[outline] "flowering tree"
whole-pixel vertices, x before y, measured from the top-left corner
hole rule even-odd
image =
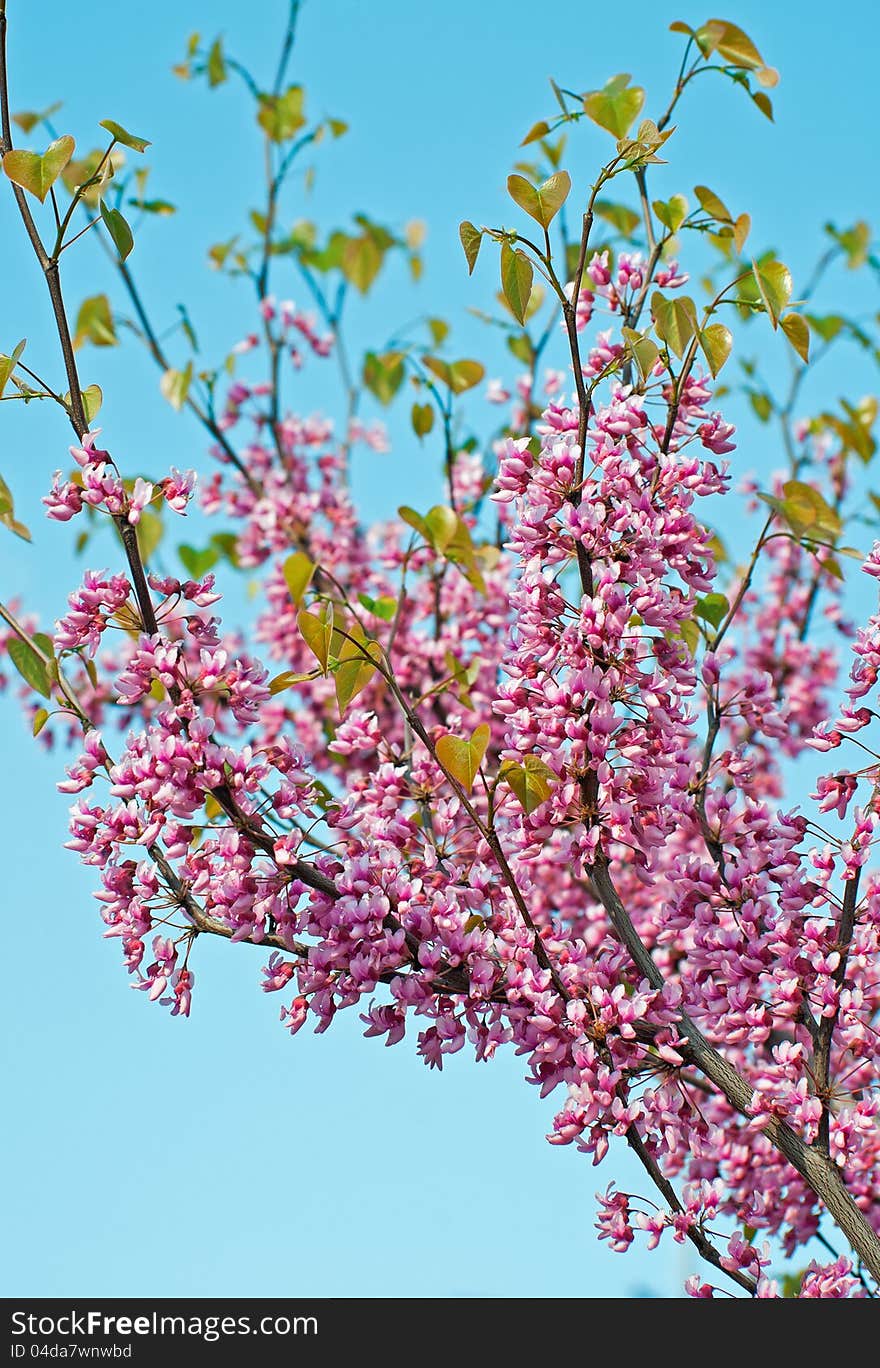
[[[880,613],[854,630],[841,614],[847,561],[880,578],[880,543],[866,555],[840,542],[865,499],[859,468],[874,452],[872,400],[802,416],[807,364],[843,341],[875,349],[863,325],[812,303],[834,264],[877,272],[866,225],[829,230],[829,246],[794,306],[791,273],[772,253],[749,253],[750,222],[705,185],[661,202],[649,188],[695,78],[709,71],[740,86],[766,117],[777,76],[742,30],[723,20],[674,25],[684,52],[666,109],[644,118],[645,91],[620,74],[597,90],[552,89],[556,107],[525,134],[526,157],[507,181],[517,227],[460,225],[467,269],[498,253],[506,345],[524,373],[511,391],[492,381],[486,397],[508,409],[499,433],[480,437],[467,428],[483,365],[450,353],[439,317],[354,358],[345,336],[350,292],[366,294],[392,253],[421,270],[419,225],[398,233],[363,215],[329,234],[304,219],[287,228],[283,205],[291,169],[344,123],[309,120],[304,89],[288,80],[298,5],[293,1],[275,77],[265,86],[223,48],[193,36],[178,74],[217,87],[239,80],[253,105],[266,168],[266,199],[240,237],[210,247],[213,266],[254,285],[254,332],[206,369],[185,312],[170,355],[130,267],[132,205],[141,221],[173,210],[146,192],[145,141],[108,118],[101,147],[82,156],[48,111],[10,113],[5,0],[0,0],[0,108],[5,185],[45,277],[65,380],[19,345],[0,358],[2,398],[55,403],[74,430],[73,469],[57,473],[44,501],[50,518],[81,521],[80,550],[106,521],[119,533],[116,565],[86,572],[50,635],[14,599],[2,605],[3,638],[35,736],[64,738],[77,752],[59,788],[73,796],[68,846],[96,871],[102,918],[138,988],[179,1016],[189,1015],[202,936],[263,948],[265,991],[281,993],[284,1026],[322,1031],[347,1007],[390,1046],[411,1035],[429,1067],[466,1048],[481,1061],[512,1045],[543,1094],[556,1096],[550,1143],[576,1145],[598,1165],[617,1136],[644,1166],[646,1196],[608,1190],[599,1199],[599,1237],[623,1251],[636,1239],[691,1241],[719,1283],[759,1296],[874,1296],[880,1279],[880,1131],[877,1124],[880,874],[866,868],[877,822],[878,757],[868,739],[880,659]],[[95,425],[103,394],[80,373],[81,347],[115,345],[124,321],[158,364],[164,399],[204,425],[212,466],[197,484],[201,507],[222,526],[203,546],[179,545],[180,573],[149,568],[197,491],[194,471],[131,471]],[[775,426],[784,473],[747,493],[755,530],[747,563],[735,566],[707,517],[730,492],[734,429],[713,406],[739,330],[753,324],[777,332],[793,361],[790,388],[777,397],[749,361],[741,380],[759,419]],[[413,442],[435,443],[442,460],[434,506],[365,528],[352,504],[347,473],[353,444],[383,445],[383,429],[359,417],[366,394],[387,405],[408,391]],[[92,294],[69,316],[62,292],[63,253],[98,240],[118,268],[118,298]],[[299,416],[285,400],[292,371],[317,364],[339,368],[341,420]],[[610,133],[613,152],[590,186],[575,188],[563,166],[566,133],[585,117]],[[221,629],[215,573],[259,572],[263,598],[247,633]],[[782,1289],[770,1273],[769,1235],[790,1255],[817,1238],[831,1254]],[[799,755],[843,751],[799,809],[790,806]],[[684,251],[712,250],[703,304],[688,295]],[[0,517],[12,534],[29,535],[14,513],[12,476],[0,486]],[[290,280],[312,295],[308,313],[284,301]],[[713,1296],[714,1283],[690,1278],[691,1295]],[[44,151],[14,147],[20,129]]]

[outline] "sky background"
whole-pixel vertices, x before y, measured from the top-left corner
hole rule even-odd
[[[0,1258],[0,1290],[7,1295],[136,1295],[596,1296],[677,1295],[690,1260],[671,1244],[656,1254],[613,1255],[595,1239],[593,1193],[611,1181],[645,1190],[623,1152],[595,1171],[583,1156],[545,1144],[554,1099],[541,1103],[512,1055],[478,1066],[462,1052],[437,1076],[418,1062],[407,1043],[390,1051],[361,1038],[356,1014],[344,1013],[327,1035],[290,1038],[277,1024],[280,997],[260,994],[258,949],[198,944],[198,992],[190,1021],[175,1020],[131,990],[115,942],[102,940],[90,873],[63,849],[67,801],[53,790],[63,760],[42,753],[10,698],[3,703],[4,773],[2,819],[6,972],[3,999],[8,1111],[2,1142],[6,1238]],[[485,355],[495,339],[465,311],[491,303],[497,270],[483,262],[468,282],[457,236],[458,221],[512,222],[503,186],[525,130],[554,109],[547,78],[588,90],[625,68],[648,88],[647,114],[664,109],[682,51],[670,21],[703,22],[704,11],[640,1],[592,13],[580,0],[422,3],[307,0],[290,77],[306,84],[310,110],[347,119],[352,131],[320,155],[314,195],[286,208],[333,227],[359,208],[394,226],[416,217],[428,223],[427,271],[415,291],[397,266],[353,319],[354,338],[377,344],[415,314],[442,314],[453,323],[450,355]],[[207,270],[205,247],[238,232],[260,184],[259,145],[250,108],[239,89],[180,83],[170,72],[192,29],[225,42],[268,85],[287,6],[280,0],[155,1],[148,7],[9,0],[12,109],[39,108],[64,97],[56,127],[89,148],[107,117],[150,139],[151,192],[179,205],[179,213],[140,232],[131,263],[160,326],[174,322],[176,303],[186,301],[207,357],[219,359],[254,322],[248,292]],[[870,164],[876,55],[874,5],[854,0],[843,24],[830,23],[827,3],[731,2],[721,13],[746,29],[782,76],[773,126],[737,90],[705,78],[685,99],[655,194],[709,184],[735,209],[753,214],[755,246],[775,246],[801,283],[822,247],[822,223],[877,216]],[[70,552],[77,529],[45,523],[38,503],[71,438],[47,407],[4,404],[0,410],[0,464],[34,544],[0,538],[0,591],[54,621],[79,575]],[[162,402],[152,364],[129,347],[82,353],[83,377],[104,387],[103,433],[127,472],[206,465],[201,431]],[[46,297],[8,194],[0,195],[0,350],[28,336],[28,361],[59,374]],[[355,487],[371,517],[438,498],[437,463],[394,419],[395,455],[358,454]],[[64,260],[69,306],[114,284],[99,251],[87,240]],[[565,162],[582,190],[612,147],[603,131],[581,124]],[[742,440],[737,469],[771,471],[780,461],[769,437],[732,401]],[[291,404],[304,414],[332,401],[329,373],[311,365],[291,388]],[[860,394],[859,358],[850,356],[824,374],[828,397]],[[850,307],[877,309],[849,279],[841,284]],[[112,564],[117,552],[108,538],[94,565]],[[497,350],[489,374],[515,373]],[[298,296],[295,280],[279,278],[278,294]]]

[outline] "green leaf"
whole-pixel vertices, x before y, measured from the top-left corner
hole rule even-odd
[[[709,365],[713,377],[716,377],[728,359],[732,350],[733,338],[731,331],[724,325],[719,322],[708,326],[699,332],[699,343]]]
[[[422,360],[424,366],[447,386],[457,395],[465,392],[481,382],[486,369],[476,360],[464,359],[448,363],[439,358],[425,355]]]
[[[546,136],[550,131],[550,126],[544,119],[533,124],[519,146],[525,146]]]
[[[694,193],[704,211],[713,219],[727,223],[733,223],[731,214],[724,202],[712,191],[707,186],[699,185],[694,187]]]
[[[728,615],[730,605],[725,595],[718,593],[711,593],[697,600],[694,609],[695,616],[708,622],[717,629]]]
[[[12,121],[28,135],[38,124],[47,120],[62,107],[62,101],[57,101],[41,111],[22,111],[12,115]]]
[[[298,627],[307,645],[317,659],[323,673],[327,671],[331,643],[334,633],[333,609],[329,603],[323,603],[315,613],[302,609],[297,616]]]
[[[193,365],[191,360],[184,369],[168,368],[160,379],[160,390],[163,396],[176,411],[180,411],[185,403],[189,392],[193,376]]]
[[[48,699],[51,695],[51,682],[47,666],[30,644],[17,637],[11,637],[7,642],[7,651],[15,668],[29,686],[42,696]],[[53,655],[52,646],[50,641],[48,654]]]
[[[459,234],[463,250],[465,254],[468,267],[468,273],[472,275],[479,253],[483,235],[482,231],[476,228],[474,224],[468,221],[462,221],[459,226]]]
[[[868,259],[871,243],[871,230],[867,222],[860,220],[847,230],[840,231],[831,223],[825,224],[825,230],[839,245],[847,256],[847,265],[849,269],[859,269]]]
[[[339,663],[334,672],[337,702],[341,717],[351,702],[371,681],[382,658],[381,648],[376,641],[343,639],[340,650]]]
[[[10,150],[3,157],[3,169],[8,178],[15,184],[33,194],[43,203],[52,186],[71,159],[75,146],[75,139],[68,134],[52,142],[43,154],[17,149]]]
[[[588,93],[584,99],[584,112],[596,123],[619,139],[624,138],[633,122],[644,106],[645,92],[643,88],[629,86],[630,78],[629,74],[619,74],[611,79],[602,90]]]
[[[504,241],[501,248],[501,256],[500,263],[502,292],[517,322],[524,323],[531,293],[533,280],[533,266],[524,252],[512,250],[508,243]]]
[[[136,526],[137,543],[142,561],[146,564],[151,558],[161,541],[164,533],[164,526],[162,518],[154,511],[148,508],[143,510]]]
[[[363,381],[366,386],[384,406],[390,404],[404,382],[405,374],[404,353],[396,351],[380,355],[369,351],[364,356]]]
[[[778,81],[778,73],[767,67],[755,45],[744,31],[728,21],[717,19],[711,19],[700,27],[693,35],[703,54],[708,57],[716,53],[729,64],[742,70],[754,71],[762,84],[775,85]]]
[[[222,41],[219,37],[212,44],[207,57],[206,69],[209,87],[214,88],[227,80],[227,69],[222,46]]]
[[[534,360],[533,347],[526,332],[507,334],[506,345],[514,357],[523,364],[531,368]]]
[[[659,221],[673,234],[677,233],[682,224],[687,217],[689,209],[688,201],[683,195],[677,194],[667,201],[654,201],[652,206]]]
[[[683,358],[684,352],[697,330],[697,320],[696,307],[693,300],[686,296],[667,299],[658,291],[652,296],[651,311],[657,333],[679,359]]]
[[[490,737],[490,727],[485,723],[479,725],[468,739],[446,734],[438,740],[435,747],[437,758],[444,770],[467,792],[471,791],[487,748]]]
[[[450,331],[450,326],[446,321],[441,318],[435,317],[429,317],[426,321],[432,340],[434,347],[439,346],[444,342]]]
[[[526,756],[522,764],[511,761],[504,761],[499,770],[499,778],[508,784],[527,814],[537,809],[549,796],[553,785],[557,780],[556,773],[537,756],[531,754]]]
[[[16,366],[26,346],[26,339],[22,339],[16,346],[10,356],[0,353],[0,396],[2,396],[4,389]]]
[[[780,319],[780,325],[784,334],[794,349],[805,363],[809,361],[810,330],[808,322],[801,314],[789,313]]]
[[[217,563],[220,557],[219,549],[210,546],[199,550],[185,543],[177,547],[179,557],[187,573],[192,580],[199,581]]]
[[[103,402],[103,394],[101,388],[95,383],[80,392],[83,408],[87,421],[90,425],[99,412]],[[71,397],[67,390],[63,396],[63,401],[69,410]]]
[[[773,402],[770,396],[764,392],[750,390],[748,393],[750,402],[755,413],[761,422],[767,423],[773,412]]]
[[[430,509],[424,520],[425,533],[429,542],[433,549],[442,554],[456,535],[459,521],[458,516],[450,507],[438,505]]]
[[[110,208],[102,201],[100,207],[100,215],[119,254],[120,259],[124,261],[132,251],[134,244],[133,236],[129,225],[119,210]]]
[[[291,139],[305,124],[304,104],[305,92],[301,85],[292,85],[284,94],[277,96],[261,94],[259,98],[260,106],[257,118],[258,123],[272,142],[280,143]]]
[[[343,274],[361,294],[366,294],[381,269],[384,253],[369,233],[361,236],[347,238],[342,254],[341,267]]]
[[[49,719],[50,713],[43,707],[37,709],[34,715],[32,726],[32,733],[34,737],[38,736]]]
[[[382,596],[376,600],[366,594],[359,593],[358,598],[361,605],[370,613],[384,621],[392,621],[397,610],[397,600],[388,596]]]
[[[294,603],[300,605],[311,581],[317,566],[304,552],[299,551],[294,553],[285,560],[282,566],[282,572]]]
[[[771,260],[760,264],[754,260],[752,264],[753,273],[760,297],[775,331],[782,312],[789,302],[793,288],[791,273],[782,262]]]
[[[751,227],[751,219],[748,214],[744,213],[738,216],[733,225],[733,233],[734,241],[737,253],[741,254],[750,231]]]
[[[78,311],[74,333],[74,347],[78,349],[87,342],[97,346],[112,346],[117,344],[117,340],[109,300],[105,293],[86,298]]]
[[[100,126],[108,131],[116,141],[133,150],[142,153],[151,145],[150,141],[142,139],[131,134],[121,125],[115,121],[110,119],[100,121]]]
[[[420,440],[425,436],[430,433],[434,425],[435,416],[433,406],[429,403],[422,404],[414,403],[411,412],[411,422],[414,433]]]
[[[594,206],[594,213],[609,223],[620,233],[625,237],[631,237],[641,222],[641,216],[626,205],[605,200],[597,200]],[[575,253],[579,253],[579,243],[574,243]]]
[[[647,380],[653,369],[659,356],[659,349],[653,339],[630,328],[624,326],[621,331],[625,341],[637,364],[643,380]]]
[[[552,175],[537,188],[522,176],[514,175],[508,176],[507,189],[511,197],[524,211],[544,228],[547,229],[569,195],[571,188],[571,180],[567,171],[559,171]]]
[[[841,315],[831,315],[819,316],[811,314],[805,316],[811,331],[816,332],[824,342],[830,342],[842,332],[846,325],[846,321]]]
[[[783,485],[783,499],[761,494],[760,498],[782,516],[797,537],[832,543],[836,542],[842,527],[841,517],[827,502],[822,494],[812,486],[798,480],[790,480]]]
[[[283,671],[270,680],[268,686],[271,695],[275,695],[298,684],[315,677],[315,673],[298,673],[291,671]]]

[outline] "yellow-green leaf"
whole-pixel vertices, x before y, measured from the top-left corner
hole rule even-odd
[[[2,396],[5,386],[13,372],[26,346],[26,339],[22,339],[8,356],[0,353],[0,396]]]
[[[658,200],[653,202],[653,209],[659,221],[673,233],[677,233],[682,224],[687,217],[689,207],[687,199],[682,195],[678,194],[673,196],[666,202]]]
[[[467,793],[471,791],[487,748],[490,736],[490,727],[486,724],[480,724],[468,739],[446,734],[438,740],[435,747],[438,761],[444,769]]]
[[[340,661],[335,671],[335,687],[339,711],[342,716],[352,700],[369,684],[383,655],[378,642],[366,640],[357,644],[346,638],[340,651]]]
[[[124,261],[132,251],[134,244],[134,240],[130,226],[120,211],[110,208],[102,201],[100,207],[101,217],[118,252],[120,259]]]
[[[282,572],[293,601],[296,605],[300,605],[317,567],[315,562],[310,559],[304,552],[299,551],[294,553],[285,560],[282,567]]]
[[[428,403],[424,404],[414,403],[411,412],[411,422],[414,433],[420,440],[426,435],[430,433],[434,425],[434,410],[432,405]]]
[[[733,221],[730,212],[724,202],[711,190],[707,186],[699,185],[694,187],[694,193],[704,211],[712,218],[722,222],[729,223]]]
[[[110,119],[100,121],[100,126],[107,130],[116,141],[142,154],[151,144],[150,141],[142,139],[131,134],[121,125],[115,121]]]
[[[3,157],[3,169],[8,178],[15,184],[35,195],[43,203],[49,191],[71,159],[75,146],[74,137],[65,135],[52,142],[43,154],[17,149],[10,150]]]
[[[653,339],[630,328],[622,327],[622,334],[637,364],[643,380],[647,379],[652,372],[659,355],[659,349]]]
[[[645,92],[643,88],[629,86],[630,78],[629,74],[619,74],[611,79],[602,90],[590,92],[584,97],[584,112],[596,123],[619,139],[625,137],[631,125],[644,106]]]
[[[459,234],[462,246],[465,254],[468,267],[468,273],[472,275],[478,256],[483,236],[482,231],[476,228],[474,224],[468,221],[462,221],[459,227]]]
[[[291,671],[283,671],[270,680],[268,686],[270,694],[273,696],[299,684],[315,677],[315,673],[299,673]]]
[[[32,733],[34,737],[38,736],[49,719],[50,713],[44,708],[40,707],[35,712],[32,725]]]
[[[509,195],[524,211],[544,228],[547,229],[570,193],[572,180],[566,171],[559,171],[552,175],[537,188],[521,175],[512,175],[508,177],[507,186]]]
[[[137,542],[141,559],[144,563],[148,563],[161,541],[164,533],[164,525],[161,517],[151,509],[147,508],[142,511],[136,527]]]
[[[718,19],[711,19],[697,30],[694,36],[704,55],[708,56],[716,52],[728,63],[741,69],[758,71],[764,69],[765,64],[755,45],[745,32],[729,21]]]
[[[545,136],[550,132],[549,124],[544,120],[540,120],[531,127],[519,146],[524,146]]]
[[[693,300],[686,296],[667,299],[658,291],[652,296],[651,311],[658,336],[665,342],[679,359],[683,358],[684,352],[697,329],[697,320],[696,307]]]
[[[527,814],[538,808],[549,796],[557,777],[553,770],[542,761],[537,755],[526,755],[522,764],[512,761],[504,761],[499,770],[499,778],[508,784]]]
[[[805,363],[809,361],[810,330],[807,321],[801,314],[789,313],[780,319],[780,325],[784,334],[794,349]]]
[[[79,348],[87,342],[97,346],[116,346],[117,340],[109,300],[105,293],[84,299],[77,316],[74,339],[74,347]]]
[[[733,340],[731,331],[724,325],[720,323],[713,323],[699,332],[699,342],[710,368],[712,375],[716,377],[730,356]]]
[[[307,645],[317,659],[322,671],[326,674],[329,657],[331,641],[334,633],[334,624],[332,606],[324,603],[314,613],[304,609],[299,612],[297,619],[299,629]]]
[[[517,322],[524,323],[531,293],[533,278],[533,268],[531,262],[523,251],[514,251],[505,241],[502,245],[500,263],[502,292]]]
[[[458,395],[472,388],[481,381],[485,373],[485,369],[482,364],[474,360],[464,359],[448,363],[437,357],[425,356],[422,360],[423,365],[433,374],[451,389],[454,394]]]
[[[160,390],[163,396],[176,411],[180,411],[187,399],[193,376],[193,365],[191,360],[184,369],[168,368],[160,379]]]
[[[341,268],[344,275],[361,294],[366,294],[381,269],[384,254],[371,235],[365,233],[361,236],[347,239],[342,253]]]
[[[51,687],[50,676],[46,665],[42,658],[28,643],[17,637],[12,637],[7,640],[7,651],[12,662],[18,672],[29,686],[46,699],[51,697]]]
[[[364,357],[363,374],[364,384],[384,406],[390,404],[405,380],[404,352],[393,351],[382,354],[367,352]]]
[[[751,228],[751,220],[749,214],[743,213],[738,216],[733,226],[733,235],[737,253],[741,254]]]
[[[782,312],[789,302],[793,287],[791,273],[785,265],[778,261],[768,261],[763,263],[753,262],[753,273],[759,294],[775,331]]]
[[[103,394],[101,388],[96,384],[92,384],[81,392],[81,400],[87,421],[90,425],[99,412],[103,402]],[[63,401],[69,409],[70,403],[70,392],[66,391],[63,397]]]

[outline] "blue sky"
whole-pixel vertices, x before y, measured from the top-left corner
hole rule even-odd
[[[406,1045],[388,1051],[362,1038],[354,1016],[323,1036],[290,1038],[277,1025],[278,998],[259,993],[259,950],[199,945],[197,1001],[190,1022],[175,1021],[131,991],[114,943],[101,940],[91,876],[64,850],[66,801],[53,791],[61,760],[36,749],[11,702],[6,700],[2,832],[7,964],[4,1001],[9,1119],[3,1138],[7,1233],[0,1271],[5,1295],[597,1295],[676,1294],[686,1262],[675,1246],[655,1256],[613,1255],[595,1241],[592,1193],[610,1180],[643,1186],[623,1155],[594,1171],[583,1157],[545,1144],[553,1103],[541,1103],[512,1056],[479,1067],[457,1056],[438,1077],[418,1063]],[[288,207],[332,226],[360,208],[393,225],[416,217],[428,222],[427,269],[417,292],[395,271],[352,321],[356,338],[374,342],[417,313],[442,313],[453,322],[452,353],[483,354],[488,334],[465,310],[488,304],[496,285],[494,265],[467,281],[457,237],[458,220],[511,221],[503,186],[524,130],[553,108],[547,77],[584,90],[626,69],[648,88],[648,112],[657,112],[676,74],[681,41],[666,30],[673,19],[702,22],[705,12],[638,1],[595,17],[579,0],[415,3],[308,0],[291,75],[305,83],[311,109],[348,119],[352,130],[321,158],[312,202]],[[162,326],[173,321],[175,303],[185,300],[209,354],[220,356],[252,323],[247,294],[206,269],[205,247],[236,232],[257,191],[259,164],[251,114],[238,92],[183,85],[169,73],[191,30],[224,35],[228,46],[268,81],[286,6],[279,0],[243,7],[232,0],[156,0],[146,9],[93,2],[85,37],[81,7],[54,0],[37,7],[9,1],[13,108],[37,108],[64,97],[58,127],[88,146],[108,116],[151,140],[152,191],[179,204],[179,214],[142,234],[131,262]],[[738,92],[706,82],[685,100],[658,194],[706,183],[753,218],[756,244],[776,246],[801,281],[820,248],[822,222],[877,216],[866,151],[873,122],[874,44],[853,37],[873,31],[873,5],[855,0],[842,24],[830,23],[827,3],[730,3],[721,13],[746,28],[782,77],[772,126]],[[51,412],[4,403],[0,412],[0,462],[35,544],[0,540],[0,594],[18,595],[52,621],[75,582],[71,531],[42,521],[38,502],[70,439]],[[83,354],[84,376],[105,388],[104,434],[129,471],[204,464],[200,431],[162,404],[151,364],[127,348]],[[6,195],[0,198],[4,271],[0,350],[27,334],[29,357],[57,370],[42,286]],[[400,430],[396,456],[359,455],[354,478],[371,514],[436,497],[436,467]],[[70,304],[113,283],[88,241],[68,259]],[[611,148],[606,133],[582,126],[566,163],[582,188]],[[741,469],[775,466],[767,437],[741,411]],[[327,381],[311,369],[291,398],[306,413],[326,400]],[[852,391],[852,357],[826,379],[829,395]]]

